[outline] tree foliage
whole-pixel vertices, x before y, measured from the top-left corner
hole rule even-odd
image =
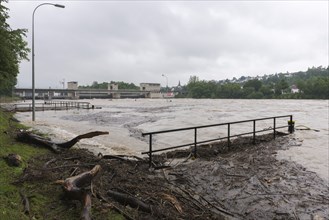
[[[19,29],[13,30],[6,21],[9,17],[8,13],[8,9],[3,4],[7,0],[0,0],[0,95],[8,95],[16,84],[17,80],[17,76],[19,72],[19,63],[24,59],[28,60],[28,54],[30,50],[27,46],[27,43],[24,39],[26,36],[27,29]]]
[[[116,82],[115,81],[111,81],[110,84],[117,84],[119,89],[128,89],[139,90],[139,87],[132,83],[128,83],[120,81]],[[99,89],[108,89],[108,84],[110,83],[106,82],[98,83],[99,82],[95,81],[91,84],[93,85],[82,86],[84,85],[78,87],[80,88],[84,88]]]
[[[325,68],[321,67],[313,67],[304,72],[288,73],[279,73],[255,78],[243,76],[238,79],[234,78],[232,80],[212,81],[199,80],[198,76],[191,76],[186,88],[186,97],[195,98],[232,98],[251,99],[274,98],[296,98],[319,99],[329,99],[329,76],[328,71],[329,67]],[[293,85],[297,86],[301,92],[298,93],[291,93],[291,88]]]

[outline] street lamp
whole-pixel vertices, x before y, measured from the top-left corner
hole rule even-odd
[[[48,3],[43,3],[39,5],[34,9],[32,16],[32,121],[35,121],[35,71],[34,56],[35,58],[34,49],[34,16],[37,9],[41,6],[46,5],[51,5],[60,8],[65,8],[65,6],[64,5]]]
[[[168,77],[166,75],[162,74],[163,77],[166,77],[166,87],[168,91]]]

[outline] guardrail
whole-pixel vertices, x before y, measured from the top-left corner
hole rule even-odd
[[[211,142],[220,140],[227,139],[228,147],[230,147],[230,138],[236,137],[244,135],[248,135],[253,134],[253,142],[255,145],[256,137],[256,133],[264,132],[268,131],[273,130],[273,135],[275,139],[276,135],[276,130],[279,129],[288,127],[288,131],[293,134],[294,128],[293,115],[286,115],[282,116],[269,117],[256,119],[239,121],[223,123],[207,125],[191,127],[182,128],[166,130],[150,132],[142,133],[143,137],[149,135],[149,151],[145,152],[142,152],[142,154],[149,154],[149,166],[152,167],[152,153],[175,149],[190,146],[194,146],[193,154],[195,158],[197,155],[197,145]],[[152,139],[154,135],[159,134],[174,132],[183,131],[187,130],[194,130],[194,142],[186,144],[180,145],[160,149],[152,150]],[[198,129],[213,127],[217,127],[218,126],[227,126],[227,136],[223,137],[206,140],[198,141]],[[238,124],[245,123],[248,122],[253,122],[253,132],[248,132],[232,135],[231,134],[231,124]],[[273,120],[273,127],[268,128],[260,130],[256,130],[256,122],[265,120]],[[289,122],[287,126],[277,126],[276,119],[279,118],[289,118]]]
[[[35,108],[37,111],[54,110],[61,110],[78,109],[82,108],[84,109],[88,109],[93,108],[93,105],[92,104],[90,108],[90,103],[88,102],[65,101],[64,101],[46,101],[42,103],[35,103]],[[32,104],[30,103],[21,103],[17,104],[14,104],[14,110],[15,112],[20,111],[32,111]]]

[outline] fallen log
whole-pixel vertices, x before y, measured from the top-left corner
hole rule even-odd
[[[23,213],[27,215],[30,215],[30,204],[28,199],[26,195],[21,191],[19,192],[21,197],[21,201],[24,207]]]
[[[104,155],[101,153],[99,153],[98,156],[100,159],[114,159],[124,161],[130,161],[134,160],[134,161],[138,160],[136,161],[144,161],[144,159],[133,155]]]
[[[27,131],[20,131],[17,135],[17,140],[22,142],[35,144],[38,145],[44,146],[49,148],[57,153],[59,153],[65,150],[69,149],[82,139],[92,138],[96,136],[109,134],[109,132],[98,131],[90,132],[85,134],[79,135],[71,140],[66,142],[58,143],[56,143],[50,140],[32,133]]]
[[[136,198],[126,194],[117,192],[116,191],[108,190],[107,193],[108,196],[112,198],[116,201],[125,206],[128,205],[133,208],[137,208],[142,211],[150,213],[152,212],[152,210],[151,206]]]
[[[86,186],[90,185],[93,178],[98,174],[101,169],[101,165],[96,165],[94,168],[89,171],[87,171],[76,176],[70,177],[66,179],[63,181],[57,181],[57,183],[61,183],[63,187],[65,193],[67,197],[73,200],[78,200],[82,203],[83,209],[81,213],[81,219],[88,220],[92,219],[91,218],[91,199],[90,192],[85,189]]]

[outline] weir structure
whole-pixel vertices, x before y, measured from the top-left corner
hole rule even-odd
[[[33,97],[36,99],[50,100],[55,99],[81,99],[104,98],[114,99],[127,98],[163,98],[163,94],[160,93],[161,85],[158,83],[141,83],[139,89],[120,89],[118,83],[108,83],[108,88],[104,89],[86,88],[80,88],[77,81],[72,81],[67,83],[67,89],[63,88],[60,89],[56,88],[35,88],[35,94],[33,94],[33,90],[29,88],[15,88],[14,93],[18,96],[25,99],[32,99]]]
[[[149,166],[152,167],[152,154],[154,153],[186,147],[193,146],[193,154],[196,159],[197,156],[197,147],[198,145],[226,139],[228,147],[230,147],[231,139],[237,137],[245,135],[252,135],[253,144],[257,143],[256,142],[256,133],[266,132],[269,131],[273,131],[273,138],[276,138],[277,129],[288,128],[289,133],[294,133],[294,126],[293,115],[285,115],[281,116],[278,116],[246,120],[231,122],[199,126],[190,127],[174,129],[158,131],[142,133],[142,136],[149,136],[149,150],[145,152],[142,152],[142,154],[147,154],[149,157]],[[188,130],[194,130],[194,142],[190,143],[158,149],[153,150],[153,139],[154,135],[183,131],[187,131]],[[223,126],[227,126],[227,136],[223,137],[215,138],[206,140],[198,141],[198,131],[201,129],[213,127],[220,127]],[[231,135],[232,131],[231,125],[236,124],[249,123],[247,122],[252,122],[252,131],[238,134]],[[271,127],[259,130],[256,129],[256,121],[264,121],[268,120],[273,122]],[[281,118],[288,118],[288,125],[282,126],[277,126],[277,119]]]

